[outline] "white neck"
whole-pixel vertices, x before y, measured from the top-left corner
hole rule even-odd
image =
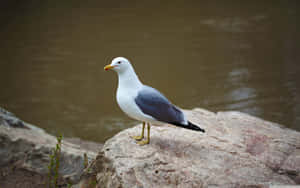
[[[118,73],[118,89],[123,88],[130,89],[134,90],[139,88],[143,85],[142,84],[139,79],[134,70],[132,67],[130,67],[126,70]]]

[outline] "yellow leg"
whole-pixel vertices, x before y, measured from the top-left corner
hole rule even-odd
[[[147,123],[143,122],[142,131],[141,135],[139,136],[132,136],[130,137],[138,141],[142,140],[144,137],[144,132],[145,124]]]
[[[147,135],[147,139],[145,140],[140,141],[137,143],[141,146],[145,145],[150,143],[150,125],[151,124],[147,123],[147,132],[148,130]]]

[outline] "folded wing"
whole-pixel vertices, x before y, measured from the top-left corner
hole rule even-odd
[[[151,87],[147,86],[143,86],[142,91],[141,89],[135,99],[136,105],[140,108],[143,113],[153,117],[155,119],[162,122],[173,124],[187,124],[187,123],[181,110],[180,110],[172,104],[169,101],[165,96],[155,89]]]

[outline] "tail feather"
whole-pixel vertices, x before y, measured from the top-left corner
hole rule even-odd
[[[191,123],[191,122],[188,121],[188,125],[181,124],[177,123],[170,123],[176,126],[184,128],[189,129],[196,131],[199,131],[204,133],[205,131],[205,130],[196,125]]]

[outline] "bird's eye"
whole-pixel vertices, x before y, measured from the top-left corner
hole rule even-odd
[[[119,61],[118,64],[121,64],[121,61]]]

